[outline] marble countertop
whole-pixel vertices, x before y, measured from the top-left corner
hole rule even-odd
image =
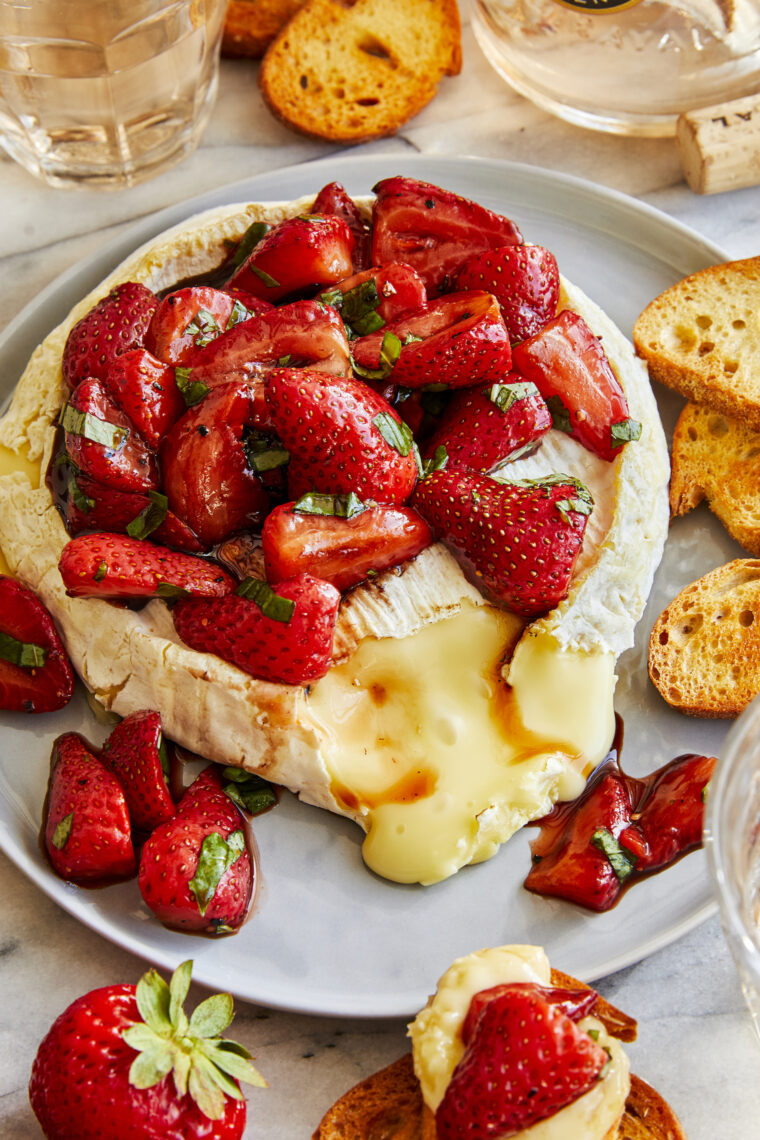
[[[464,66],[460,77],[443,81],[437,98],[396,136],[348,152],[399,156],[415,153],[505,158],[576,175],[637,197],[696,229],[735,258],[760,252],[760,188],[700,199],[686,187],[672,140],[626,140],[565,125],[513,93],[487,66],[470,32],[467,1],[462,6],[464,22]],[[55,191],[38,182],[0,153],[0,328],[70,265],[94,251],[136,220],[166,206],[246,176],[347,151],[292,134],[265,111],[256,86],[256,66],[248,61],[223,61],[219,101],[198,151],[175,169],[133,190],[106,194]],[[666,949],[597,983],[602,993],[639,1020],[639,1041],[629,1048],[634,1070],[657,1086],[679,1112],[690,1140],[749,1139],[760,1135],[760,1055],[718,919],[713,917]],[[53,903],[2,854],[0,864],[6,897],[0,929],[0,1057],[0,1137],[29,1140],[42,1135],[27,1101],[27,1083],[37,1045],[53,1020],[75,997],[96,986],[139,979],[145,963],[87,929]],[[268,1010],[240,1002],[233,1033],[255,1054],[271,1088],[250,1091],[246,1140],[295,1140],[309,1136],[326,1108],[354,1082],[399,1056],[406,1048],[405,1023],[309,1017]],[[204,993],[194,986],[195,1001]]]

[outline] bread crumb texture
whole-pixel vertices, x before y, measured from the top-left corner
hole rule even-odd
[[[684,588],[663,611],[654,624],[649,645],[649,675],[659,692],[670,705],[689,715],[710,718],[736,717],[760,691],[760,559],[737,559],[710,572]]]
[[[289,20],[266,52],[259,73],[260,89],[270,110],[286,124],[305,134],[334,141],[355,142],[390,135],[434,98],[441,77],[458,74],[461,68],[461,24],[455,0],[309,0]]]
[[[225,21],[222,43],[222,53],[229,57],[243,56],[253,58],[261,58],[269,45],[285,24],[302,5],[305,0],[229,0]]]
[[[634,345],[647,364],[652,378],[680,392],[689,399],[726,415],[739,417],[760,432],[760,256],[706,268],[685,278],[656,297],[640,315],[634,327]]]

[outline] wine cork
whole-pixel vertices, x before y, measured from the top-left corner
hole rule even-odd
[[[676,142],[686,181],[692,190],[700,194],[711,194],[760,184],[760,93],[730,102],[682,114],[677,119]]]

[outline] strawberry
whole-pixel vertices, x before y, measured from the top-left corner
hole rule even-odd
[[[448,469],[435,471],[419,483],[410,505],[419,511],[440,538],[465,558],[490,592],[515,612],[531,618],[556,606],[566,595],[591,508],[591,498],[585,487],[567,476],[547,477],[544,481],[502,482],[474,473]]]
[[[361,498],[392,505],[401,505],[409,497],[417,476],[417,466],[411,433],[386,401],[360,381],[346,377],[328,377],[314,371],[282,368],[272,371],[268,377],[266,395],[278,436],[290,453],[291,463],[311,489],[337,494],[355,493]]]
[[[170,365],[182,365],[196,348],[206,345],[250,315],[245,304],[228,292],[207,286],[190,286],[175,291],[163,297],[155,311],[145,337],[147,348],[158,360]]]
[[[155,456],[135,430],[128,416],[119,409],[102,382],[96,379],[86,379],[81,382],[62,409],[60,420],[65,436],[65,449],[75,466],[100,482],[119,490],[135,492],[156,489],[159,483],[158,469]]]
[[[435,1116],[438,1140],[484,1140],[517,1134],[552,1116],[595,1086],[608,1059],[607,1052],[564,1012],[561,1004],[550,1001],[544,988],[527,984],[501,988],[502,992],[483,1005],[477,1018],[471,1025],[464,1054],[456,1067]]]
[[[249,256],[230,278],[228,284],[230,288],[242,288],[271,302],[276,302],[291,294],[333,284],[351,274],[354,237],[347,223],[336,215],[305,215],[284,220],[271,228],[255,246]]]
[[[181,600],[172,610],[176,631],[187,645],[200,652],[213,653],[255,677],[284,684],[304,684],[323,676],[328,670],[332,656],[334,627],[341,595],[333,585],[306,574],[301,574],[277,584],[276,592],[260,579],[245,579],[236,593],[223,598],[202,602],[191,599]]]
[[[486,293],[460,292],[433,301],[388,324],[383,330],[360,338],[352,345],[353,369],[363,377],[389,379],[396,385],[417,388],[433,384],[454,387],[462,387],[502,380],[511,363],[509,338],[495,298]]]
[[[172,597],[185,593],[207,598],[221,596],[235,589],[235,580],[218,565],[199,557],[156,545],[148,541],[105,532],[78,535],[64,546],[59,561],[59,569],[68,595],[75,598],[88,596],[133,598],[157,596]]]
[[[128,715],[114,728],[104,744],[101,756],[104,763],[116,776],[123,788],[132,825],[136,830],[149,832],[175,815],[175,807],[168,786],[168,760],[162,734],[160,715],[156,712],[143,710]]]
[[[246,1105],[238,1081],[266,1088],[246,1049],[219,1036],[232,1021],[233,1007],[229,994],[211,995],[198,1005],[189,1020],[182,1008],[190,986],[192,962],[187,960],[176,969],[169,985],[151,968],[136,985],[110,985],[92,991],[77,999],[58,1017],[39,1046],[32,1069],[29,1091],[30,1104],[48,1140],[149,1140],[241,1140],[246,1125]]]
[[[313,203],[310,212],[315,215],[336,215],[343,218],[354,237],[354,247],[352,255],[353,268],[358,272],[369,267],[370,242],[371,238],[370,232],[355,202],[350,197],[343,186],[337,182],[331,182],[322,188]]]
[[[471,388],[457,391],[453,396],[436,429],[425,445],[423,452],[425,458],[434,457],[439,448],[444,449],[448,467],[458,466],[484,472],[533,450],[542,436],[552,425],[551,416],[535,385],[522,379],[516,372],[505,375],[503,382],[484,388]]]
[[[117,286],[74,325],[69,333],[64,347],[62,360],[63,380],[73,390],[81,381],[91,377],[102,379],[110,363],[121,354],[133,348],[143,346],[146,331],[158,301],[157,297],[141,283],[128,282]]]
[[[126,878],[133,874],[136,866],[129,815],[123,790],[118,780],[91,750],[77,733],[67,733],[55,739],[51,760],[51,768],[43,827],[46,851],[54,870],[61,878],[75,882],[90,882]]]
[[[376,195],[373,207],[372,264],[380,265],[398,261],[411,265],[421,276],[431,296],[447,291],[462,263],[473,255],[491,248],[522,243],[521,233],[510,219],[497,214],[474,202],[425,182],[403,177],[392,177],[381,181],[373,188]]]
[[[466,1044],[472,1040],[477,1028],[477,1023],[485,1006],[492,1000],[513,994],[528,991],[541,997],[550,1004],[559,1007],[565,1015],[575,1022],[590,1014],[598,999],[598,994],[591,988],[571,988],[540,985],[536,983],[518,983],[502,983],[478,992],[472,997],[461,1031],[462,1040]]]
[[[135,493],[114,490],[76,471],[66,464],[65,489],[66,494],[65,513],[66,528],[72,537],[84,531],[109,531],[128,534],[135,538],[151,537],[154,541],[193,553],[203,553],[206,549],[190,529],[169,510],[166,496],[159,492]]]
[[[168,430],[187,408],[175,380],[174,368],[161,362],[144,349],[134,349],[123,353],[108,367],[103,382],[106,390],[149,446],[155,450]]]
[[[626,441],[638,439],[641,431],[641,424],[630,418],[626,396],[600,342],[580,315],[565,309],[557,317],[545,324],[539,332],[515,347],[512,357],[515,369],[536,385],[549,406],[556,427],[571,434],[584,446],[605,460],[613,461]]]
[[[0,708],[31,713],[40,713],[58,710],[69,702],[73,694],[75,677],[65,649],[50,614],[42,603],[30,589],[10,577],[0,575],[0,694]]]
[[[258,474],[263,461],[256,449],[256,431],[269,421],[258,385],[241,380],[223,384],[208,391],[195,406],[190,408],[174,426],[163,442],[161,453],[165,491],[170,509],[208,546],[218,543],[232,533],[247,529],[261,522],[269,507],[269,496]],[[288,457],[280,450],[280,459],[285,463]]]
[[[429,526],[410,508],[364,504],[355,495],[341,496],[312,494],[275,508],[266,519],[262,532],[262,540],[267,580],[272,584],[306,572],[331,583],[339,590],[344,591],[366,578],[413,557],[433,541]]]
[[[647,847],[637,863],[638,872],[656,870],[674,861],[677,857],[701,844],[704,822],[705,790],[712,776],[716,762],[715,758],[692,754],[686,754],[678,757],[653,774],[647,781],[646,795],[636,806],[638,825]]]
[[[254,866],[247,844],[244,819],[240,811],[224,792],[219,771],[213,765],[203,771],[181,800],[175,817],[155,828],[143,847],[137,882],[145,903],[163,924],[171,928],[220,935],[232,933],[245,920],[253,891]]]
[[[344,323],[354,337],[364,336],[383,327],[403,314],[419,308],[426,303],[427,293],[421,278],[411,267],[400,263],[391,263],[385,266],[369,268],[346,279],[320,294],[320,299],[324,304],[332,306],[341,313]]]
[[[549,320],[555,316],[559,297],[559,275],[555,256],[548,250],[538,245],[509,245],[474,255],[464,262],[456,277],[456,290],[476,290],[489,292],[498,299],[512,345],[523,340],[537,332]]]

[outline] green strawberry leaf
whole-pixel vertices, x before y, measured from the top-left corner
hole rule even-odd
[[[152,969],[141,978],[136,987],[136,1001],[139,1012],[145,1023],[156,1033],[162,1037],[168,1038],[171,1034],[173,1029],[170,1007],[170,988],[156,970]]]
[[[233,999],[229,993],[214,994],[200,1003],[196,1008],[191,1016],[189,1024],[189,1031],[190,1035],[201,1038],[210,1038],[219,1036],[231,1023],[233,1016]]]
[[[183,1006],[189,991],[193,964],[193,960],[186,960],[177,967],[173,973],[169,984],[170,997],[169,1016],[172,1024],[178,1032],[183,1033],[187,1031],[188,1020],[183,1010]]]
[[[129,1068],[129,1082],[137,1089],[147,1089],[153,1087],[172,1071],[173,1063],[171,1051],[162,1045],[160,1049],[139,1052]]]

